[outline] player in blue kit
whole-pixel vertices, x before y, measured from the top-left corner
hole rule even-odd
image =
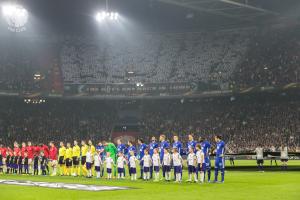
[[[158,147],[158,142],[157,144],[155,136],[152,136],[151,141],[151,143],[149,145],[149,154],[151,157],[151,159],[154,153],[154,149],[157,149]],[[152,179],[153,175],[153,163],[150,164],[152,164],[150,168],[150,179]]]
[[[173,141],[172,148],[174,149],[176,148],[178,153],[179,153],[180,156],[182,156],[182,144],[179,140],[178,135],[174,135],[173,137],[174,143]],[[175,169],[174,172],[174,181],[176,178]],[[181,172],[181,178],[182,176],[182,170]]]
[[[126,145],[122,143],[121,139],[118,139],[117,142],[117,149],[118,153],[121,152],[124,154],[127,154],[127,150]]]
[[[206,165],[205,170],[206,168],[205,175],[205,177],[207,173],[207,181],[210,182],[211,174],[211,167],[210,156],[209,158],[211,145],[207,140],[204,139],[206,138],[200,137],[199,140],[201,147],[202,151],[204,154],[205,163]]]
[[[127,153],[127,149],[126,145],[122,143],[121,139],[118,139],[117,142],[117,150],[118,154],[119,152],[123,153],[123,154],[126,158]],[[125,170],[126,171],[124,167],[124,176],[126,176]]]
[[[144,176],[143,175],[144,162],[143,159],[145,150],[147,147],[147,146],[142,139],[138,139],[139,148],[139,152],[140,168],[140,178],[138,179],[143,179]]]
[[[216,146],[215,155],[216,153],[215,160],[215,179],[214,181],[215,183],[218,182],[218,175],[219,169],[221,172],[221,183],[225,182],[224,181],[225,169],[225,142],[223,141],[222,140],[221,136],[215,136]]]
[[[186,151],[187,153],[189,149],[192,148],[193,148],[195,152],[193,153],[196,153],[196,145],[197,143],[194,139],[193,133],[192,135],[191,132],[188,136],[188,141],[186,149],[187,147],[187,151]]]
[[[168,142],[166,140],[166,136],[163,134],[161,134],[159,139],[160,141],[159,149],[160,155],[160,159],[162,164],[163,174],[164,179],[165,177],[165,171],[166,173],[165,169],[167,168],[164,168],[163,163],[164,154],[164,150],[169,148],[170,146]]]
[[[178,152],[181,156],[182,152],[182,143],[179,141],[178,136],[179,135],[174,135],[173,137],[174,143],[173,141],[172,147],[177,149]]]
[[[135,146],[134,146],[132,141],[128,141],[127,157],[128,161],[129,160],[131,155],[130,156],[130,152],[134,152],[135,157],[136,155],[136,150]],[[130,165],[129,161],[128,164],[129,174],[131,177]]]

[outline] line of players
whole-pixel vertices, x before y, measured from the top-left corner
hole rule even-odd
[[[283,170],[287,170],[288,164],[287,165],[289,157],[288,154],[288,147],[285,145],[283,143],[279,149],[280,151],[280,159],[282,164],[281,169]],[[255,150],[257,163],[258,169],[259,171],[264,172],[264,150],[260,144]],[[272,166],[272,161],[275,161],[276,166],[277,164],[276,159],[273,155],[272,157],[270,157],[271,164]]]
[[[59,168],[59,175],[74,176],[82,175],[90,178],[94,173],[98,179],[104,174],[104,170],[106,167],[107,178],[111,180],[112,174],[120,179],[125,178],[125,168],[127,165],[131,180],[137,180],[137,165],[139,165],[140,171],[140,179],[149,180],[153,178],[155,182],[160,180],[160,171],[162,171],[162,180],[171,181],[171,171],[173,168],[173,177],[176,182],[182,182],[182,173],[183,161],[182,157],[183,150],[187,150],[188,180],[203,183],[206,176],[209,183],[210,182],[211,174],[211,163],[210,158],[211,144],[203,138],[200,138],[198,142],[194,140],[192,133],[188,135],[188,142],[186,148],[182,146],[177,135],[174,135],[172,146],[166,139],[166,135],[159,135],[159,143],[153,136],[149,145],[145,144],[142,139],[138,139],[138,150],[130,140],[127,147],[121,140],[117,140],[117,147],[112,143],[104,141],[100,143],[95,147],[90,139],[86,145],[86,141],[81,141],[81,147],[79,147],[78,142],[74,141],[73,147],[70,142],[65,145],[60,141],[60,147],[58,151],[53,141],[49,143],[50,149],[47,145],[41,144],[35,147],[30,142],[22,144],[21,149],[16,141],[14,145],[13,149],[0,146],[0,172],[6,171],[6,173],[33,174],[35,175],[40,174],[45,175],[50,173],[50,166],[52,169],[52,176],[58,175],[57,168]],[[221,182],[224,182],[225,168],[225,145],[220,136],[215,136],[216,148],[214,152],[216,154],[215,159],[215,177],[214,182],[218,182],[218,173],[221,172]]]
[[[38,145],[33,145],[30,141],[26,143],[23,142],[20,148],[18,142],[14,142],[14,146],[13,149],[0,145],[0,173],[4,173],[27,174],[34,172],[31,174],[37,174],[40,167],[45,175],[45,171],[48,170],[49,172],[49,168],[47,164],[47,161],[49,157],[49,149],[47,145],[42,144]]]

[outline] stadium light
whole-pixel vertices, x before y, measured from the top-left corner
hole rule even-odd
[[[95,19],[97,20],[95,21],[101,22],[105,20],[116,21],[119,19],[119,14],[116,12],[112,12],[103,11],[96,13]]]
[[[138,87],[143,87],[145,85],[143,83],[139,82],[137,82],[136,85]]]
[[[46,103],[46,100],[44,99],[40,99],[38,98],[34,99],[36,98],[32,99],[28,98],[27,100],[25,97],[24,102],[27,104],[41,104]]]
[[[27,24],[28,20],[28,12],[23,6],[16,4],[3,4],[2,7],[2,13],[8,25],[8,29],[11,31],[16,32],[21,32],[25,30],[26,30],[25,25]]]

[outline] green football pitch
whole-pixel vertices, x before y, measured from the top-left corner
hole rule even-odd
[[[81,177],[60,177],[17,175],[0,175],[0,179],[15,180],[25,180],[49,182],[74,183],[111,186],[117,186],[128,187],[132,188],[128,190],[104,191],[82,191],[62,189],[57,189],[29,186],[23,186],[0,184],[0,199],[16,199],[27,200],[40,199],[51,200],[62,199],[66,200],[85,199],[106,199],[113,200],[117,199],[136,200],[142,200],[187,199],[191,200],[196,199],[212,199],[233,200],[238,199],[245,200],[258,199],[283,200],[300,200],[300,171],[294,171],[283,172],[279,171],[267,171],[263,173],[255,171],[226,170],[225,183],[221,184],[207,183],[203,184],[193,183],[177,183],[161,181],[157,183],[150,181],[146,182],[141,180],[132,183],[129,179],[121,180],[89,179]],[[255,161],[236,161],[236,165],[245,166],[255,165]],[[296,166],[300,166],[300,161],[289,161],[290,165]],[[183,180],[186,180],[186,169]],[[269,166],[269,160],[265,163]],[[215,176],[212,173],[212,178]]]

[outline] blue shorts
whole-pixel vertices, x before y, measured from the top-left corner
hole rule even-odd
[[[206,165],[204,162],[201,167],[199,163],[198,162],[197,170],[201,172],[205,172],[206,166]]]
[[[88,162],[86,162],[86,169],[90,170],[92,165],[92,163]]]
[[[18,168],[21,169],[23,168],[23,164],[18,164]]]
[[[194,173],[196,172],[196,170],[195,166],[191,165],[188,165],[188,173],[191,173],[189,174]]]
[[[140,162],[140,166],[143,167],[144,163],[144,160],[141,160]]]
[[[96,172],[100,172],[100,166],[95,166],[95,170]]]
[[[209,157],[206,157],[205,159],[206,169],[210,169],[211,167],[211,162]]]
[[[0,166],[3,166],[2,159],[0,162]]]
[[[130,167],[130,173],[132,174],[136,174],[136,168],[134,168]]]
[[[165,165],[164,164],[163,169],[165,172],[170,172],[171,171],[171,167],[169,165]]]
[[[225,159],[222,157],[216,157],[215,160],[215,169],[224,169],[225,167]]]
[[[34,165],[34,170],[38,170],[38,165]]]
[[[111,168],[107,168],[107,172],[108,174],[112,173],[112,169]]]
[[[174,166],[174,172],[177,173],[181,173],[182,171],[182,167],[180,166]]]
[[[117,168],[118,173],[124,173],[124,168]]]
[[[150,167],[144,167],[143,169],[145,173],[146,171],[146,173],[150,171]]]
[[[27,170],[29,169],[29,165],[24,165],[24,169]]]
[[[160,171],[160,167],[158,166],[154,166],[154,170],[155,172],[159,172]]]

